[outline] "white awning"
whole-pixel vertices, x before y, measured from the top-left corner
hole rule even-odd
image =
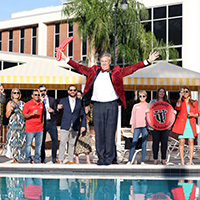
[[[155,64],[141,69],[140,69],[134,73],[124,78],[124,88],[127,90],[136,90],[140,89],[151,90],[156,90],[158,87],[162,86],[168,90],[179,90],[181,87],[186,86],[190,87],[192,91],[198,90],[198,86],[200,85],[200,73],[195,72],[175,65],[165,62],[159,62]]]
[[[50,85],[52,86],[48,89],[64,89],[68,87],[68,85],[73,84],[81,86],[83,84],[85,84],[86,78],[85,76],[81,75],[70,70],[59,66],[59,62],[55,63],[44,59],[36,59],[25,64],[14,67],[13,67],[0,71],[0,83],[4,84],[5,88],[9,88],[5,86],[14,86],[21,88],[35,88],[40,84],[45,84]]]

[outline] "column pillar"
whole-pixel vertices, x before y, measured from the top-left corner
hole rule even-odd
[[[199,10],[200,6],[200,1],[198,0],[183,0],[183,28],[182,32],[183,36],[183,54],[182,52],[183,60],[183,67],[194,71],[200,72],[199,63],[199,59],[200,35],[200,23],[198,23],[200,20],[200,14]]]
[[[40,22],[38,26],[38,38],[37,36],[38,40],[38,55],[42,56],[46,56],[47,54],[47,25],[41,22]]]

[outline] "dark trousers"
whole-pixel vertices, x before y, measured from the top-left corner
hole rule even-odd
[[[116,150],[115,143],[115,137],[117,125],[118,113],[118,105],[117,101],[113,101],[111,102],[107,102],[103,103],[99,102],[95,102],[93,106],[93,119],[95,134],[96,147],[96,151],[98,158],[98,163],[101,164],[111,164],[113,161],[115,157],[115,148]]]
[[[166,154],[168,143],[169,130],[160,131],[156,130],[154,130],[152,131],[153,145],[153,157],[154,159],[158,159],[159,143],[160,141],[161,143],[161,159],[166,159]]]
[[[58,141],[58,137],[57,126],[55,125],[50,121],[46,121],[44,127],[43,136],[43,140],[41,150],[41,161],[44,161],[45,159],[45,147],[46,133],[48,132],[50,134],[52,142],[52,161],[55,160],[56,160],[57,155]]]

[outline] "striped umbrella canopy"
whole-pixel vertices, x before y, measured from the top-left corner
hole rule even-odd
[[[179,90],[184,86],[188,86],[193,91],[198,91],[198,87],[200,86],[200,73],[195,72],[166,62],[159,62],[155,64],[141,69],[140,69],[134,73],[126,77],[124,77],[124,86],[125,90],[139,90],[143,89],[148,90],[156,90],[160,87],[163,86],[166,90],[175,91]]]
[[[0,71],[0,83],[3,83],[4,87],[8,89],[8,88],[12,88],[17,87],[23,89],[30,89],[37,88],[39,84],[44,84],[48,85],[48,89],[58,89],[63,90],[67,89],[70,84],[72,84],[76,85],[78,89],[81,89],[83,83],[84,85],[86,80],[85,76],[79,74],[72,71],[59,66],[55,62],[51,62],[44,59],[44,60],[40,59],[36,59],[25,64],[16,66]]]

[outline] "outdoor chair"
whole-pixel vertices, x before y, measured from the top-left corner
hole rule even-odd
[[[122,163],[125,159],[127,159],[128,158],[130,150],[132,143],[133,134],[131,132],[131,128],[122,128],[121,131],[122,131],[122,135],[125,141],[122,141],[121,144],[121,149],[120,153],[119,151],[117,152],[121,154],[122,159],[121,160]],[[137,149],[136,147],[135,152],[132,159],[131,164],[137,164],[137,159],[136,159],[139,154],[140,154],[142,150],[141,148]],[[152,141],[147,141],[147,145],[146,150],[147,152],[151,152],[149,154],[149,160],[150,160],[152,149]],[[140,134],[139,138],[143,137],[142,136],[142,134]]]
[[[125,140],[121,141],[121,143],[120,147],[117,148],[118,157],[121,157],[121,162],[122,162],[129,156],[129,152],[131,147],[133,134],[131,132],[131,128],[121,128],[122,135],[124,139]]]
[[[135,152],[131,161],[131,164],[134,164],[132,163],[137,164],[137,156],[140,152],[140,155],[142,151],[141,147],[140,149],[135,149]],[[149,159],[150,161],[152,150],[152,141],[147,141],[146,150],[146,152],[150,152],[149,155],[148,161]]]
[[[169,137],[168,142],[167,157],[167,162],[169,162],[171,157],[172,157],[172,153],[173,154],[173,158],[180,159],[179,146],[179,141],[176,139],[170,136]],[[184,158],[189,156],[189,147],[186,143],[184,146]]]

